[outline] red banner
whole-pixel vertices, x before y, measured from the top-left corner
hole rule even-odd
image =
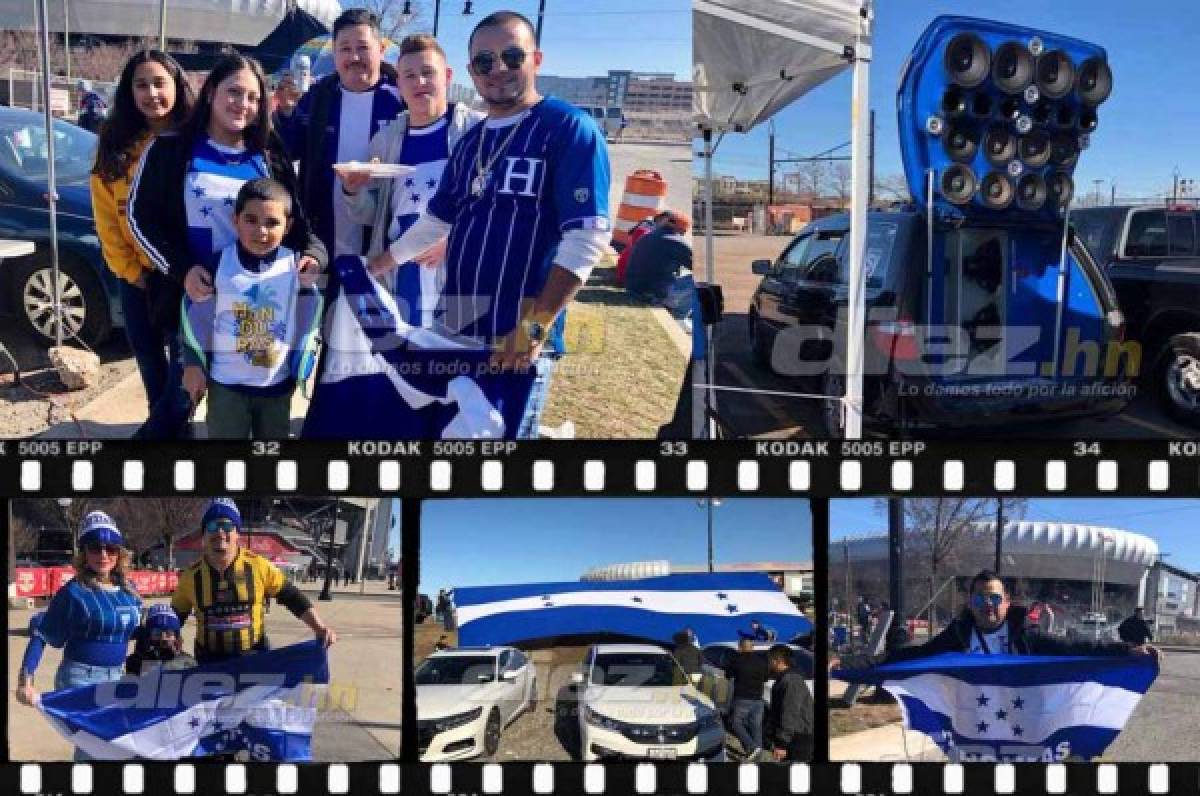
[[[68,566],[56,567],[21,567],[16,569],[16,589],[18,597],[49,597],[74,577],[74,570]],[[173,593],[178,581],[178,573],[147,570],[133,570],[126,574],[135,589],[143,596],[169,595]]]

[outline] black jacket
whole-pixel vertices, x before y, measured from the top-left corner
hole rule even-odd
[[[1117,630],[1120,640],[1136,645],[1140,645],[1153,640],[1153,632],[1148,622],[1131,615],[1119,624]]]
[[[798,760],[809,759],[811,755],[814,715],[813,699],[806,682],[804,672],[797,668],[792,668],[776,678],[771,690],[771,698],[766,720],[765,740],[775,748],[789,749],[789,759]]]
[[[1026,607],[1012,604],[1008,610],[1005,621],[1007,625],[1012,654],[1033,655],[1049,655],[1120,656],[1129,655],[1133,645],[1123,642],[1112,642],[1081,640],[1070,641],[1031,630],[1025,623]],[[870,663],[877,664],[916,659],[951,652],[966,652],[970,647],[971,636],[975,631],[975,621],[969,610],[964,610],[947,628],[925,644],[900,648],[874,657]]]
[[[725,668],[726,677],[734,681],[733,699],[741,699],[762,700],[764,685],[769,676],[766,658],[753,652],[738,652]]]
[[[692,643],[676,645],[673,655],[685,673],[689,675],[701,673],[703,661],[701,652],[699,648]]]
[[[191,266],[199,264],[189,250],[187,217],[184,199],[184,186],[192,151],[192,140],[177,133],[167,133],[157,137],[147,149],[131,186],[128,213],[132,233],[155,267],[148,277],[147,292],[152,322],[170,330],[178,329],[184,278]],[[274,138],[265,155],[271,176],[287,188],[293,199],[292,224],[282,244],[302,255],[312,256],[324,268],[328,261],[326,249],[311,231],[299,199],[295,173],[279,142]]]

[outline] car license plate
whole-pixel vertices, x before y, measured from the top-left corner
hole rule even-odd
[[[647,757],[653,759],[674,759],[678,756],[675,749],[670,747],[648,747]]]

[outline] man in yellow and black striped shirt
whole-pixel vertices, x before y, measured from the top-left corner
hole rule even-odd
[[[313,631],[326,648],[336,642],[336,633],[324,624],[309,600],[268,560],[239,545],[239,532],[243,524],[236,504],[228,498],[216,498],[210,504],[202,520],[204,555],[181,573],[171,604],[182,624],[192,612],[196,614],[195,656],[200,663],[265,650],[268,646],[264,625],[264,604],[267,597],[274,597]]]

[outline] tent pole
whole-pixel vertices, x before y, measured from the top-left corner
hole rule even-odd
[[[705,160],[705,220],[706,240],[705,263],[705,279],[708,284],[715,284],[713,215],[713,155],[712,130],[707,128],[704,132]],[[706,438],[711,440],[716,438],[717,434],[715,411],[715,392],[712,387],[715,383],[715,344],[714,340],[715,324],[707,328],[706,343],[705,374],[706,381],[705,400]]]
[[[39,46],[41,58],[43,105],[46,133],[47,159],[47,188],[45,196],[49,212],[56,347],[61,347],[63,343],[62,311],[56,209],[57,201],[55,163],[55,143],[53,127],[53,118],[49,101],[50,91],[49,33],[47,0],[38,0],[38,20],[40,24]]]
[[[159,50],[165,53],[167,49],[166,42],[166,22],[167,0],[161,0],[160,5],[159,32]]]
[[[855,42],[853,67],[851,159],[852,179],[848,293],[846,365],[846,392],[843,402],[845,439],[858,439],[862,437],[863,351],[865,335],[865,282],[864,261],[867,225],[867,203],[870,190],[868,168],[869,163],[870,117],[869,109],[870,21],[869,6],[865,6],[860,21],[860,30]]]

